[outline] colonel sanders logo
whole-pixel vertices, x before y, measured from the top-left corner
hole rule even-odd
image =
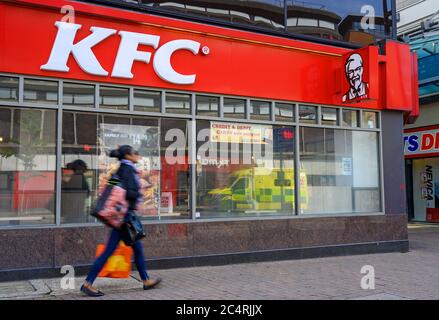
[[[364,71],[363,60],[360,54],[356,53],[350,55],[346,62],[345,66],[345,70],[346,76],[350,86],[350,88],[343,97],[342,100],[344,102],[354,100],[364,99],[368,98],[368,83],[363,82],[363,73]]]

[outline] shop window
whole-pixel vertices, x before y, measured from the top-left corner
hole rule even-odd
[[[41,138],[45,141],[52,141],[53,137],[56,136],[56,132],[57,130],[56,126],[52,126],[51,124],[56,122],[57,121],[56,116],[56,112],[52,112],[51,110],[42,110],[42,120],[43,124],[49,123],[48,124],[50,125],[44,126],[43,125]]]
[[[378,114],[375,112],[364,111],[362,115],[362,127],[364,128],[368,128],[372,129],[374,128],[378,128]]]
[[[311,128],[301,127],[300,132],[300,151],[301,177],[301,213],[307,214],[312,213],[329,213],[327,214],[358,212],[379,212],[381,208],[380,197],[378,142],[378,134],[374,132],[343,130],[320,128]]]
[[[246,102],[244,99],[224,98],[224,104],[223,113],[225,118],[236,118],[245,119],[246,117]]]
[[[62,143],[66,145],[73,145],[77,142],[75,142],[76,137],[75,126],[76,119],[75,118],[76,116],[74,112],[63,112],[62,116],[63,118]],[[95,136],[93,133],[92,137]]]
[[[109,109],[124,110],[128,110],[129,104],[129,89],[123,88],[114,87],[100,86],[99,91],[99,97],[100,101],[99,106],[100,108]]]
[[[352,127],[358,127],[359,117],[359,111],[355,110],[349,110],[345,109],[342,111],[343,121],[343,126]]]
[[[197,106],[196,109],[197,115],[208,116],[218,117],[219,115],[219,97],[205,96],[201,96],[197,95],[196,98],[196,102]]]
[[[54,105],[58,104],[58,82],[54,81],[41,80],[31,79],[24,79],[24,102],[30,102],[37,103]]]
[[[251,100],[250,103],[250,118],[253,120],[264,120],[268,121],[270,120],[271,110],[271,103],[272,102]]]
[[[73,83],[63,82],[63,105],[66,106],[85,107],[90,108],[94,108],[95,104],[95,86],[93,85],[81,84],[77,83]]]
[[[268,215],[294,215],[294,127],[249,124],[209,121],[197,121],[197,159],[196,164],[197,211],[201,218],[224,217],[242,217]]]
[[[187,94],[167,93],[166,94],[166,112],[168,113],[187,114],[191,114],[191,95]]]
[[[317,124],[317,107],[313,106],[301,105],[299,105],[299,121],[302,123]]]
[[[142,204],[139,208],[138,214],[142,217],[158,217],[158,186],[160,166],[159,162],[158,133],[158,120],[150,119],[149,123],[134,124],[134,120],[143,118],[124,116],[110,116],[101,114],[64,112],[63,119],[63,131],[69,130],[73,127],[74,136],[63,141],[62,148],[61,223],[81,223],[92,222],[96,220],[89,214],[92,206],[98,195],[98,190],[117,169],[119,164],[117,160],[109,157],[109,151],[123,144],[132,145],[139,153],[142,158],[137,167],[142,170],[142,177],[145,187],[142,191],[144,196]],[[63,132],[63,136],[68,136],[72,133]]]
[[[0,143],[5,143],[9,142],[12,138],[11,134],[11,130],[13,121],[13,109],[4,108],[0,108]]]
[[[161,171],[160,188],[160,219],[188,218],[190,215],[189,205],[190,193],[190,172],[188,158],[188,123],[186,120],[172,119],[162,119],[161,123],[160,152]]]
[[[151,91],[134,89],[134,99],[133,103],[135,111],[152,112],[160,112],[161,104],[161,93],[157,91]]]
[[[293,122],[294,120],[294,110],[295,106],[294,104],[280,103],[276,102],[275,105],[275,120],[278,121]]]
[[[18,101],[19,83],[19,78],[15,77],[0,76],[0,101]]]
[[[334,108],[330,108],[322,107],[321,110],[321,124],[324,125],[337,125],[338,123],[338,110]]]
[[[112,123],[104,116],[102,116],[97,118],[95,114],[81,113],[76,113],[74,119],[74,143],[84,146],[87,149],[96,146],[97,142],[96,138],[100,123]],[[126,119],[122,118],[120,122]],[[100,120],[104,117],[104,121]],[[117,123],[117,119],[115,122]],[[65,114],[68,115],[68,113]]]
[[[94,114],[71,112],[63,112],[62,168],[61,201],[61,223],[80,223],[96,221],[90,214],[91,206],[97,197],[100,174],[99,169],[100,165],[107,166],[107,163],[102,163],[102,159],[98,159],[101,152],[105,155],[105,150],[100,147],[98,140],[98,115]]]
[[[56,110],[30,109],[23,108],[17,109],[0,107],[0,225],[23,225],[52,224],[56,221],[54,212],[55,200],[56,133]]]
[[[112,125],[110,124],[121,125],[130,125],[132,122],[132,118],[128,117],[119,117],[118,115],[112,114],[103,114],[105,115],[101,115],[98,119],[98,131],[101,124]]]
[[[61,223],[79,223],[96,222],[90,213],[92,206],[98,195],[98,190],[117,169],[119,165],[117,160],[109,157],[109,151],[121,145],[128,144],[138,151],[141,158],[137,166],[141,173],[140,177],[143,187],[141,191],[143,198],[137,212],[142,219],[175,218],[188,217],[189,181],[187,154],[187,126],[185,120],[162,120],[163,125],[159,131],[160,120],[153,118],[131,116],[73,112],[64,111],[63,119],[62,170]]]

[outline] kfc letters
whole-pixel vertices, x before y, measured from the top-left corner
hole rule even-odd
[[[140,44],[150,46],[155,49],[159,48],[155,53],[153,64],[153,68],[155,72],[162,80],[176,84],[193,84],[196,78],[196,74],[184,75],[179,73],[171,66],[171,57],[174,52],[178,50],[187,50],[197,55],[200,48],[200,43],[190,40],[182,39],[170,41],[159,47],[160,36],[131,32],[98,27],[94,26],[90,28],[91,34],[82,40],[74,44],[74,40],[77,32],[81,27],[81,25],[57,21],[54,25],[59,29],[49,58],[46,64],[41,66],[41,70],[67,72],[70,70],[66,63],[71,53],[78,64],[83,71],[93,75],[104,76],[108,76],[108,71],[103,68],[92,51],[93,46],[118,33],[121,38],[120,44],[111,75],[111,77],[126,78],[130,79],[134,77],[131,71],[134,61],[141,61],[149,65],[152,53],[140,51],[137,49]]]

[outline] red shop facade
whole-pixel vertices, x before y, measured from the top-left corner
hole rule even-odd
[[[62,265],[73,265],[85,271],[93,260],[96,246],[106,239],[107,230],[90,215],[100,184],[118,165],[108,157],[109,150],[123,144],[132,144],[139,152],[146,185],[140,213],[146,229],[145,254],[153,268],[309,257],[325,255],[408,250],[407,223],[404,177],[403,122],[418,115],[416,58],[405,45],[389,40],[380,45],[352,49],[292,39],[68,0],[0,1],[0,239],[0,280],[58,274]]]

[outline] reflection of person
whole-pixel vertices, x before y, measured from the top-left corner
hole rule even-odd
[[[140,215],[158,215],[157,209],[158,210],[156,201],[155,196],[155,190],[154,186],[158,184],[153,181],[152,174],[145,170],[139,170],[139,175],[140,191],[142,198],[139,204],[138,209]]]
[[[141,197],[138,204],[137,210],[138,214],[142,216],[147,215],[157,215],[158,211],[157,202],[155,196],[155,188],[154,188],[157,184],[150,170],[148,170],[144,167],[150,167],[141,162],[145,160],[136,150],[135,153],[138,157],[138,161],[141,165],[141,167],[146,169],[139,169],[138,174],[140,189]]]
[[[63,218],[65,222],[82,222],[86,200],[90,195],[90,189],[85,177],[84,174],[88,169],[86,163],[82,160],[78,159],[67,164],[66,169],[73,172],[70,176],[64,177],[61,187],[63,195],[61,198],[61,210]]]
[[[139,159],[139,157],[131,146],[124,145],[110,152],[110,157],[118,158],[120,162],[120,166],[117,173],[126,191],[126,199],[129,205],[128,210],[135,211],[141,197],[140,190],[140,185],[137,168],[135,166]],[[93,265],[81,289],[83,293],[95,297],[105,295],[99,290],[93,288],[92,284],[102,269],[109,258],[117,248],[121,239],[121,231],[118,229],[112,229],[110,236],[104,251],[98,258]],[[135,263],[140,276],[143,281],[143,288],[146,290],[154,287],[162,280],[159,278],[154,280],[149,278],[146,269],[142,242],[139,240],[133,244],[133,249],[135,257]]]
[[[350,100],[359,99],[363,99],[368,97],[368,84],[363,81],[363,75],[364,69],[362,56],[357,53],[353,53],[355,54],[350,55],[346,62],[345,66],[345,70],[346,76],[350,86],[350,88],[347,93],[343,96],[342,101],[345,102]]]

